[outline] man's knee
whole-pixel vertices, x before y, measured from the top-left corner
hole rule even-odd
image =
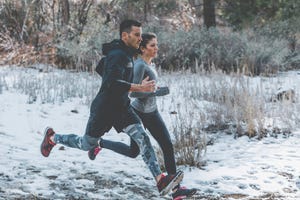
[[[124,130],[138,145],[141,149],[141,146],[147,146],[151,145],[150,140],[150,139],[146,133],[144,128],[143,128],[141,124],[133,124],[124,129]]]

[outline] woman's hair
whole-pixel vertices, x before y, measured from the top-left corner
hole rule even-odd
[[[141,50],[141,46],[142,47],[146,48],[146,46],[149,42],[151,40],[154,38],[157,38],[156,34],[151,32],[147,32],[149,33],[143,33],[142,36],[142,40],[139,47],[139,52],[137,53],[142,54]]]

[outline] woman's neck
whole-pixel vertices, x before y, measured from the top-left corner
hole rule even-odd
[[[141,58],[148,64],[151,64],[152,60],[152,58],[151,57],[143,56],[142,54]]]

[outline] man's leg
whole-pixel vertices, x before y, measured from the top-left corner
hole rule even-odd
[[[154,150],[151,143],[150,144],[150,140],[141,124],[134,124],[130,125],[124,129],[124,132],[129,135],[132,140],[134,140],[139,147],[142,154],[142,157],[144,161],[150,170],[153,176],[155,177],[161,174],[162,173],[159,166]]]
[[[55,134],[53,139],[56,144],[60,144],[73,148],[77,148],[82,150],[87,151],[97,146],[98,146],[98,142],[100,138],[92,137],[86,134],[84,136],[80,136],[73,134],[69,134],[65,135],[61,134]]]
[[[57,143],[62,144],[69,147],[76,148],[86,151],[98,146],[98,142],[100,137],[92,137],[87,134],[83,136],[84,137],[73,134],[64,135],[62,134],[56,134],[52,128],[48,127],[47,127],[45,131],[44,139],[43,140],[40,147],[41,152],[44,157],[48,157],[52,149]]]

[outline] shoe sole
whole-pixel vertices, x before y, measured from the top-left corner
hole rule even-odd
[[[96,159],[96,155],[92,155],[90,156],[90,151],[92,150],[88,151],[88,156],[90,160],[95,160]],[[91,152],[92,153],[94,154],[94,152]]]
[[[187,195],[185,195],[179,196],[173,199],[174,200],[183,200],[187,198],[189,198],[189,199],[194,196],[197,192],[197,190],[194,190],[194,191]]]
[[[46,139],[46,137],[48,130],[52,127],[46,127],[45,131],[44,132],[44,137],[42,142],[40,146],[40,148],[41,154],[45,157],[47,157],[51,154],[49,153],[48,155],[44,155],[42,149],[43,151],[43,145]]]
[[[191,189],[191,192],[189,194],[185,195],[177,196],[178,197],[173,197],[173,200],[183,200],[187,198],[189,198],[193,196],[197,193],[198,190],[196,189]]]
[[[170,191],[172,189],[181,182],[184,176],[184,174],[181,170],[172,181],[160,192],[160,195],[163,196],[167,195]]]
[[[194,189],[196,190],[193,190],[189,195],[188,193],[187,197],[191,197],[196,194],[198,190]]]
[[[89,151],[88,154],[89,159],[93,161],[94,159],[95,161],[96,155],[95,157],[91,157],[89,154]]]

